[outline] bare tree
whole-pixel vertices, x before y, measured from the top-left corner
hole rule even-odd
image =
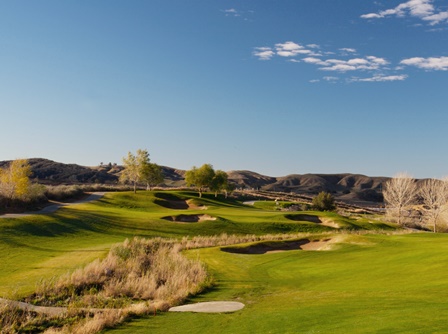
[[[448,208],[448,179],[441,180],[433,179],[429,179],[424,181],[419,191],[423,204],[423,216],[426,222],[433,227],[433,231],[437,233],[437,224],[440,223],[442,215]]]
[[[415,203],[417,187],[416,186],[415,181],[411,176],[406,173],[399,173],[384,184],[383,194],[386,205],[386,212],[389,217],[400,225],[405,225],[404,214],[405,210],[409,210],[411,205]]]

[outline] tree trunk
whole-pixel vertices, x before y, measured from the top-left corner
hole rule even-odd
[[[136,193],[136,182],[134,182],[133,189],[135,195]]]

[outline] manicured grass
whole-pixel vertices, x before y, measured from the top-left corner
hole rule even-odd
[[[132,192],[110,193],[100,200],[92,203],[61,208],[52,215],[37,215],[13,219],[0,219],[0,251],[3,256],[0,265],[0,296],[23,295],[32,291],[40,279],[58,276],[106,254],[111,245],[135,236],[148,237],[156,236],[180,238],[184,236],[227,234],[257,234],[299,232],[312,232],[332,229],[312,223],[291,221],[280,212],[270,212],[246,206],[235,200],[225,200],[222,196],[217,198],[212,195],[206,195],[202,198],[198,198],[196,193],[182,192],[152,192],[140,191],[135,196]],[[170,222],[160,219],[166,215],[187,214],[208,214],[218,219],[190,224]],[[207,210],[171,209],[167,207],[171,201],[188,200],[192,200],[194,204],[207,206]]]
[[[217,248],[190,251],[188,256],[198,257],[206,263],[217,279],[217,285],[215,289],[190,301],[237,300],[246,304],[246,308],[239,312],[231,314],[209,314],[169,313],[134,321],[118,329],[109,331],[115,333],[311,333],[448,333],[448,325],[444,311],[448,305],[448,274],[445,267],[448,262],[448,236],[421,233],[408,235],[346,235],[344,240],[331,251],[290,251],[279,253],[259,255],[247,255],[226,253]]]
[[[260,332],[296,332],[301,328],[326,332],[335,330],[333,320],[347,330],[354,326],[352,319],[357,314],[366,318],[376,309],[383,317],[395,319],[395,312],[385,312],[376,301],[386,298],[386,305],[395,305],[397,309],[403,306],[401,299],[390,299],[400,291],[394,284],[384,292],[383,285],[398,276],[389,273],[385,261],[388,254],[394,254],[394,267],[407,262],[398,260],[397,255],[404,253],[417,271],[421,271],[421,265],[413,262],[417,253],[413,250],[412,236],[392,237],[382,235],[361,237],[370,245],[345,245],[333,252],[291,252],[261,255],[246,255],[225,253],[216,248],[191,251],[189,255],[203,259],[217,278],[218,284],[213,290],[196,298],[195,301],[223,299],[240,300],[248,305],[241,313],[222,315],[164,314],[159,317],[133,321],[119,330],[130,333],[154,331],[179,333],[179,328],[185,328],[187,332],[225,332],[229,333]],[[0,220],[0,250],[3,256],[0,265],[0,296],[17,298],[32,292],[39,281],[71,271],[105,255],[112,245],[134,236],[147,237],[159,236],[181,238],[185,236],[228,234],[266,234],[298,232],[318,233],[335,231],[335,229],[308,221],[288,218],[291,213],[246,206],[239,202],[209,195],[198,198],[195,192],[142,192],[136,193],[110,193],[100,200],[92,203],[61,208],[55,214]],[[306,216],[315,216],[320,220],[332,220],[345,230],[388,229],[394,228],[368,217],[356,220],[335,214],[309,211],[300,213]],[[192,223],[179,223],[167,221],[161,218],[183,214],[208,214],[217,220]],[[419,309],[421,300],[427,296],[418,289],[405,291],[405,296]],[[388,280],[370,280],[372,264],[377,257],[376,272],[383,271]],[[366,282],[383,292],[367,298],[371,293]],[[433,255],[429,249],[418,256],[426,260]],[[186,209],[185,200],[194,205],[194,209]],[[438,324],[440,316],[434,316],[434,325]],[[422,235],[423,240],[432,236]],[[445,282],[439,279],[439,287]],[[364,312],[359,309],[364,308],[371,313]],[[338,282],[335,289],[332,284]]]

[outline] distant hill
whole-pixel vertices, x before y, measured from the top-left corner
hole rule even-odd
[[[390,178],[384,177],[372,177],[356,174],[296,174],[279,177],[273,177],[262,175],[251,171],[228,171],[229,180],[235,184],[237,188],[313,195],[325,190],[335,195],[338,199],[356,201],[382,201],[381,191],[383,184]],[[82,166],[75,164],[66,164],[40,158],[28,159],[33,172],[32,179],[37,182],[44,184],[93,184],[97,183],[106,184],[117,184],[123,167],[115,164],[106,164],[93,167]],[[185,171],[169,167],[161,166],[164,177],[164,187],[180,187],[185,186]],[[0,161],[0,167],[8,163],[7,161]]]

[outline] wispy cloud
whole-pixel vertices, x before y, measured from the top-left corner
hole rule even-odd
[[[252,54],[260,60],[267,61],[273,59],[274,57],[283,58],[292,63],[299,63],[313,65],[320,71],[325,72],[331,72],[341,74],[360,72],[371,76],[364,79],[357,78],[348,81],[393,81],[406,79],[407,75],[385,75],[392,70],[389,68],[390,62],[384,58],[370,55],[364,56],[359,56],[358,51],[353,48],[338,48],[334,51],[330,50],[324,50],[317,44],[303,44],[292,41],[288,41],[281,43],[277,43],[272,46],[255,47]],[[337,82],[345,79],[334,76],[326,75],[321,80],[309,82],[327,81],[328,82]],[[404,69],[403,64],[400,69],[395,68],[394,72],[400,71]],[[315,48],[312,51],[311,47]]]
[[[448,70],[448,57],[432,57],[426,58],[418,57],[415,57],[411,58],[405,59],[400,62],[400,64],[410,66],[415,66],[415,67],[427,70],[446,71]]]
[[[433,0],[408,0],[410,1],[404,2],[393,8],[380,11],[376,13],[370,13],[361,15],[361,18],[366,19],[379,19],[393,16],[398,17],[404,17],[409,16],[418,18],[423,20],[429,22],[430,25],[435,25],[444,22],[448,22],[448,11],[441,11],[436,8],[433,4]]]
[[[344,52],[347,53],[356,53],[356,49],[352,48],[340,48],[339,50]]]
[[[275,52],[269,47],[256,47],[255,49],[254,47],[253,55],[259,58],[259,60],[270,60],[275,54]]]
[[[313,57],[307,57],[302,60],[306,63],[314,64],[319,66],[319,70],[328,71],[336,71],[340,72],[355,71],[378,70],[382,67],[389,64],[389,62],[383,58],[372,56],[368,56],[363,58],[354,58],[346,60],[334,59],[329,59],[323,60],[319,58]]]
[[[355,82],[385,82],[398,81],[402,81],[408,78],[408,75],[404,74],[400,74],[402,75],[376,75],[372,77],[368,78],[359,78],[353,77],[348,81]]]
[[[249,21],[251,16],[255,13],[251,10],[245,11],[234,8],[230,8],[221,10],[225,15],[226,16],[240,18],[246,21]]]
[[[315,53],[314,51],[310,50],[299,44],[295,43],[291,41],[288,41],[284,43],[279,43],[275,45],[276,50],[277,54],[278,55],[282,57],[293,57],[301,54],[306,55],[314,55]]]
[[[241,16],[240,12],[234,8],[228,8],[230,9],[225,9],[221,11],[223,12],[228,16]]]

